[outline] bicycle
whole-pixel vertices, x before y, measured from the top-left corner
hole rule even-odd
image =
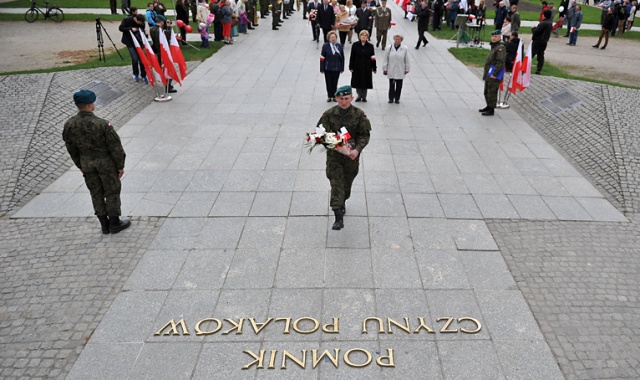
[[[30,23],[32,23],[38,19],[40,12],[45,18],[45,22],[47,19],[51,19],[55,22],[62,22],[64,19],[64,14],[62,10],[56,5],[49,7],[49,0],[45,1],[45,11],[38,7],[36,3],[36,0],[32,0],[32,4],[30,9],[25,13],[25,20]]]

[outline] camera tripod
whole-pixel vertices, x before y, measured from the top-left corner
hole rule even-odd
[[[96,18],[96,32],[98,44],[99,61],[103,61],[106,62],[106,57],[104,49],[104,41],[102,32],[104,32],[112,44],[114,48],[122,60],[124,59],[117,48],[107,31],[101,23],[100,18]]]

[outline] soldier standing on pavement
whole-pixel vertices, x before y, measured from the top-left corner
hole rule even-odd
[[[387,33],[390,28],[391,24],[392,15],[390,9],[386,7],[386,0],[381,0],[381,6],[377,8],[374,14],[375,19],[376,35],[377,42],[375,47],[379,47],[382,42],[382,50],[385,50],[387,41]]]
[[[345,127],[351,136],[349,143],[351,150],[348,156],[333,150],[327,150],[326,169],[326,175],[330,182],[331,188],[330,204],[335,216],[335,221],[332,227],[333,230],[341,230],[344,226],[343,217],[346,211],[344,202],[350,197],[352,184],[358,173],[359,165],[359,156],[363,149],[369,143],[371,126],[370,122],[363,110],[351,105],[353,98],[351,86],[343,86],[338,88],[335,94],[337,105],[324,112],[317,124],[322,126],[328,132],[340,133],[341,128]]]
[[[74,94],[74,100],[79,112],[65,123],[63,131],[63,139],[67,149],[74,163],[81,171],[91,195],[94,211],[100,222],[103,234],[116,233],[129,227],[132,223],[126,219],[120,220],[121,210],[120,194],[121,190],[121,178],[124,173],[125,153],[118,135],[110,123],[94,115],[96,95],[92,91],[82,90]]]
[[[483,80],[485,81],[484,94],[487,105],[485,108],[479,110],[483,116],[493,116],[496,106],[499,87],[504,71],[506,56],[506,50],[501,38],[501,30],[497,29],[491,33],[491,50],[486,60],[484,68]]]

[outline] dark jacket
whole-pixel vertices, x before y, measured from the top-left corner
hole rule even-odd
[[[372,89],[373,85],[372,72],[377,70],[374,47],[371,43],[367,42],[364,45],[358,41],[352,45],[351,50],[349,66],[349,70],[353,70],[351,84],[352,88],[368,89]]]
[[[507,11],[506,6],[502,6],[504,7],[499,7],[496,11],[495,24],[497,29],[501,29],[502,26],[507,16]]]
[[[547,43],[550,37],[553,25],[551,19],[544,19],[544,20],[537,25],[537,26],[532,29],[532,41],[541,42]]]
[[[150,28],[150,36],[152,41],[152,45],[154,52],[156,55],[161,66],[162,64],[162,60],[160,40],[160,32],[164,32],[168,42],[170,41],[171,37],[171,28],[163,29],[158,25],[156,25]]]
[[[520,38],[511,38],[506,45],[506,49],[505,68],[507,72],[511,72],[512,70],[520,42]],[[522,57],[523,51],[522,53],[522,49],[519,53]]]
[[[356,11],[356,17],[358,17],[358,21],[355,28],[357,32],[364,30],[370,30],[372,27],[373,16],[370,10],[366,8],[363,9],[359,7]]]
[[[119,29],[122,33],[121,41],[125,46],[130,47],[134,47],[135,45],[133,42],[130,31],[134,28],[142,29],[144,34],[144,25],[139,25],[135,22],[134,17],[136,16],[129,16],[124,18],[120,24]],[[138,38],[138,42],[142,45],[142,41]]]
[[[605,17],[605,18],[602,25],[602,29],[605,29],[610,31],[614,29],[615,25],[615,18],[614,14],[607,14]]]
[[[232,16],[233,12],[229,6],[223,5],[220,9],[220,10],[219,14],[222,16],[220,21],[224,24],[233,22],[232,21]]]
[[[332,5],[327,5],[326,11],[324,8],[324,4],[320,4],[317,13],[317,18],[316,20],[318,25],[324,30],[332,29],[335,22],[335,15]]]
[[[430,11],[428,7],[424,9],[420,9],[416,14],[418,18],[418,29],[420,30],[424,30],[428,29],[429,19],[430,15]]]
[[[189,16],[188,12],[187,7],[184,3],[179,3],[181,4],[176,4],[176,17],[177,19],[182,21],[186,24],[188,25],[189,23]]]
[[[329,42],[323,44],[321,53],[320,64],[320,72],[324,73],[325,71],[334,72],[340,72],[344,71],[344,67],[345,59],[344,55],[343,46],[339,43],[335,44],[338,54],[334,54]]]

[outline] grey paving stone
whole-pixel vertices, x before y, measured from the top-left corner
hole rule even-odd
[[[476,290],[488,290],[492,289],[507,290],[516,290],[517,288],[512,276],[503,259],[499,252],[482,252],[466,251],[460,253],[458,257],[459,262],[463,264],[467,277],[472,288]],[[491,276],[486,275],[491,272]]]
[[[146,343],[141,351],[129,376],[140,379],[156,379],[161,378],[184,379],[189,379],[196,365],[197,357],[203,345],[196,343]]]
[[[413,245],[418,252],[433,249],[442,250],[455,249],[456,247],[452,236],[452,232],[449,224],[446,219],[433,219],[411,218],[409,221]]]
[[[423,174],[417,175],[415,173],[407,172],[401,172],[396,174],[398,174],[398,178],[400,189],[404,193],[435,193],[435,190],[431,181],[430,177],[426,174],[422,175]]]
[[[158,234],[162,237],[170,237],[187,236],[191,237],[198,236],[200,233],[206,220],[205,218],[170,218],[165,221]]]
[[[220,249],[212,250],[194,250],[190,251],[173,285],[172,289],[221,289],[222,287],[233,258],[234,251],[229,249],[224,250]]]
[[[552,220],[557,218],[541,197],[536,195],[508,195],[509,200],[521,217],[525,219],[536,220]]]
[[[511,341],[499,341],[495,343],[496,350],[506,376],[508,378],[547,379],[563,379],[565,378],[558,367],[552,354],[545,342],[536,340],[526,341],[513,340]],[[534,363],[540,363],[535,366]],[[546,365],[539,365],[544,363]]]
[[[230,192],[245,192],[256,191],[261,180],[263,172],[260,170],[233,170],[235,171],[230,171],[224,183],[222,190]]]
[[[343,248],[345,249],[352,248],[356,249],[361,248],[370,248],[370,227],[368,219],[363,217],[353,216],[347,215],[344,219],[344,229],[337,231],[335,231],[330,228],[333,223],[333,218],[329,218],[328,223],[327,248]]]
[[[269,315],[275,318],[291,318],[291,324],[297,326],[300,331],[313,331],[315,327],[314,322],[308,319],[304,319],[295,324],[297,320],[303,318],[313,318],[319,322],[319,327],[315,332],[309,333],[298,333],[292,326],[289,334],[284,334],[283,331],[284,322],[272,322],[272,326],[268,326],[263,334],[265,338],[270,346],[275,342],[281,341],[294,342],[308,342],[310,341],[319,342],[323,336],[322,327],[325,321],[318,320],[322,310],[322,305],[323,293],[322,289],[297,289],[273,289],[269,309]],[[316,343],[308,347],[310,348],[318,344]]]
[[[367,192],[371,192],[384,193],[382,192],[393,193],[398,192],[399,188],[398,180],[395,172],[385,172],[382,171],[378,172],[366,172],[364,175],[364,181]]]
[[[493,238],[484,221],[472,220],[449,220],[449,222],[455,244],[459,250],[498,250],[497,246]]]
[[[175,251],[160,250],[156,251],[147,251],[144,255],[124,286],[124,290],[166,290],[171,288],[188,254],[186,251]]]
[[[475,218],[481,218],[481,213],[472,195],[467,194],[438,194],[438,198],[446,217],[451,219],[458,218],[462,219]]]
[[[133,291],[119,294],[113,302],[109,310],[106,314],[102,322],[96,329],[91,338],[92,343],[130,343],[143,342],[150,332],[154,327],[152,325],[166,298],[168,292],[164,291],[144,292],[146,291]],[[131,310],[136,310],[136,318],[131,318]]]
[[[275,362],[274,369],[248,370],[255,373],[257,379],[318,379],[323,368],[328,365],[333,365],[322,359],[317,368],[312,370],[313,362],[313,357],[312,350],[318,350],[318,357],[322,354],[323,350],[319,342],[302,342],[289,341],[285,342],[273,342],[263,348],[267,350],[265,368],[267,368],[271,357],[272,350],[275,350]],[[305,368],[302,368],[291,359],[287,357],[284,369],[282,363],[285,350],[295,357],[299,360],[305,359],[304,364]],[[252,359],[245,354],[244,356],[248,359],[247,363]],[[306,353],[302,354],[305,349]],[[331,350],[332,355],[335,353]]]
[[[326,247],[327,237],[327,217],[292,217],[288,219],[283,245],[284,248],[292,248],[319,247],[323,248]]]
[[[546,196],[552,196],[567,197],[571,195],[562,185],[556,178],[548,176],[531,176],[527,178],[529,182],[537,192],[539,195]]]
[[[298,191],[293,193],[291,203],[289,214],[293,216],[304,216],[327,215],[327,210],[329,207],[329,192],[326,191],[322,192],[302,192]],[[351,205],[349,212],[352,213]],[[352,197],[352,199],[350,203],[354,202]],[[353,198],[359,198],[358,196]]]
[[[294,191],[298,192],[303,191],[313,192],[328,191],[330,190],[330,186],[323,167],[323,170],[303,170],[297,172],[296,180],[294,188]]]
[[[422,280],[423,287],[426,289],[471,289],[465,268],[457,250],[428,250],[417,250],[415,253]]]
[[[175,156],[169,165],[167,169],[170,171],[194,171],[198,170],[202,163],[206,157],[206,152],[194,152],[192,153],[186,153]],[[192,142],[186,145],[190,146]]]
[[[183,193],[175,193],[165,192],[157,193],[147,192],[131,211],[131,213],[135,215],[152,216],[167,216],[171,211]]]
[[[537,195],[537,193],[533,187],[529,183],[525,177],[521,175],[512,175],[494,174],[494,178],[500,188],[504,194],[533,195]]]
[[[382,374],[382,370],[379,366],[374,364],[359,368],[350,367],[341,361],[337,369],[330,363],[322,362],[323,366],[318,379],[348,379],[361,380],[375,378],[380,378]],[[371,354],[373,363],[385,351],[380,349],[379,344],[375,341],[357,341],[323,342],[321,346],[323,350],[328,350],[333,354],[335,349],[339,349],[342,357],[348,351],[356,347],[367,351]],[[366,362],[367,358],[364,353],[356,351],[350,355],[351,361],[355,364],[361,364]]]
[[[433,194],[409,193],[403,193],[403,200],[407,217],[423,217],[440,218],[445,217],[437,195]]]
[[[417,268],[414,253],[412,249],[403,250],[399,249],[391,250],[387,248],[371,248],[373,271],[374,286],[377,288],[422,288],[422,283],[419,272]]]
[[[587,198],[577,197],[576,199],[579,204],[592,216],[594,220],[601,221],[626,222],[627,218],[616,209],[611,204],[608,200],[601,198]]]
[[[112,379],[116,380],[127,377],[143,347],[143,343],[93,343],[86,346],[82,354],[67,377],[67,379],[85,379],[89,378]]]
[[[362,165],[365,171],[365,172],[382,171],[390,172],[395,170],[394,160],[394,156],[390,154],[384,154],[368,153],[363,156],[362,161]]]
[[[331,321],[333,317],[340,317],[340,327],[339,334],[332,334],[324,339],[335,345],[338,341],[370,341],[376,339],[377,333],[363,334],[361,325],[365,318],[375,315],[375,292],[371,289],[354,289],[343,288],[339,289],[324,289],[323,307],[322,316],[323,320]]]
[[[506,379],[492,342],[486,341],[454,341],[450,342],[438,342],[438,353],[441,358],[444,376],[448,379],[467,379],[471,378],[488,379]]]
[[[589,181],[582,177],[561,177],[557,179],[563,187],[574,197],[595,197],[600,198],[602,196],[599,191],[594,188]]]
[[[457,174],[459,170],[455,162],[449,154],[438,156],[424,156],[424,161],[427,167],[430,174],[441,173]]]
[[[376,289],[376,315],[383,320],[383,324],[384,334],[379,334],[379,338],[391,341],[406,340],[412,340],[435,341],[435,334],[429,333],[423,329],[417,330],[420,325],[419,318],[422,317],[425,322],[431,320],[428,306],[425,294],[422,289],[398,289],[387,288],[383,289]],[[389,323],[389,318],[408,328],[409,332]],[[373,324],[369,328],[372,333],[377,327]]]
[[[167,171],[162,172],[158,179],[150,189],[150,192],[183,192],[187,187],[191,179],[195,173],[194,171],[179,170],[171,171],[167,170]]]
[[[566,197],[559,197],[543,196],[542,198],[547,205],[560,220],[594,220],[574,198]]]
[[[260,191],[292,191],[295,183],[296,173],[294,170],[267,170],[264,174],[258,189]]]
[[[304,248],[299,248],[283,249],[280,254],[275,280],[275,287],[280,288],[320,288],[325,286],[325,269],[326,255],[325,250],[318,247]]]
[[[425,290],[431,318],[429,326],[435,331],[435,339],[440,342],[448,341],[471,342],[475,340],[486,340],[490,339],[490,329],[487,328],[487,316],[482,313],[478,305],[474,291],[470,290]],[[453,333],[443,333],[442,331],[449,318],[454,318],[447,330],[453,330],[460,329],[462,325],[457,324],[458,318],[462,318],[467,317],[478,319],[482,325],[482,329],[478,333],[472,334],[467,334],[460,331]]]
[[[208,216],[218,195],[218,192],[187,192],[182,194],[179,200],[171,211],[168,217],[204,217]]]
[[[478,304],[484,316],[486,324],[493,340],[538,340],[543,337],[522,295],[519,290],[504,290],[498,291],[476,290]],[[505,310],[509,310],[508,314]]]
[[[286,227],[286,219],[279,217],[255,217],[247,219],[238,246],[240,248],[280,248],[282,244],[284,234]]]
[[[421,155],[417,154],[413,155],[393,155],[393,162],[395,166],[395,170],[400,173],[400,172],[404,172],[421,173],[426,174],[427,170],[426,166]]]
[[[406,218],[400,217],[371,217],[369,220],[369,225],[371,245],[373,247],[395,251],[406,251],[413,248],[410,229]]]
[[[367,208],[369,216],[384,217],[400,217],[405,215],[405,208],[401,194],[383,193],[367,192]]]
[[[191,192],[208,191],[212,192],[214,191],[216,192],[221,190],[224,182],[228,176],[229,172],[224,170],[200,170],[195,173],[185,191]]]
[[[327,249],[325,252],[325,264],[324,268],[325,278],[325,288],[363,288],[368,289],[373,287],[373,277],[372,256],[369,249]]]
[[[291,202],[292,194],[291,192],[257,192],[253,204],[249,213],[250,216],[288,216]]]
[[[249,350],[256,353],[260,350],[260,343],[246,342],[237,343],[239,342],[226,343],[218,342],[220,343],[206,344],[203,345],[196,367],[193,373],[193,379],[210,379],[218,376],[222,378],[231,379],[254,379],[256,375],[256,371],[255,367],[246,371],[242,371],[241,368],[249,363],[253,360],[249,355],[243,353],[244,350]]]
[[[501,191],[498,185],[491,174],[483,173],[475,174],[475,172],[470,174],[463,174],[464,181],[467,187],[472,194],[499,194]]]
[[[274,283],[280,251],[279,247],[271,249],[268,245],[259,249],[238,249],[235,253],[224,284],[224,289],[242,289],[265,288],[272,288]]]
[[[216,305],[213,317],[222,320],[226,318],[231,319],[236,321],[240,318],[253,318],[257,321],[265,321],[269,317],[268,312],[271,295],[271,289],[224,289],[220,291],[220,296]],[[263,340],[263,335],[257,335],[251,330],[243,330],[243,334],[238,334],[236,330],[230,332],[226,334],[223,333],[230,330],[233,327],[227,322],[223,321],[223,327],[220,332],[210,335],[206,335],[204,339],[205,343],[214,342],[223,342],[227,343],[232,342],[241,341],[246,343],[251,342],[258,342]],[[277,325],[269,326],[270,327],[283,329],[283,321]],[[246,328],[250,328],[249,324]]]
[[[519,215],[511,204],[507,196],[500,194],[474,194],[473,197],[484,218],[489,219],[500,219],[519,218]]]
[[[195,239],[194,248],[230,248],[232,249],[237,247],[241,235],[246,222],[244,218],[207,218],[204,224],[200,235]]]

